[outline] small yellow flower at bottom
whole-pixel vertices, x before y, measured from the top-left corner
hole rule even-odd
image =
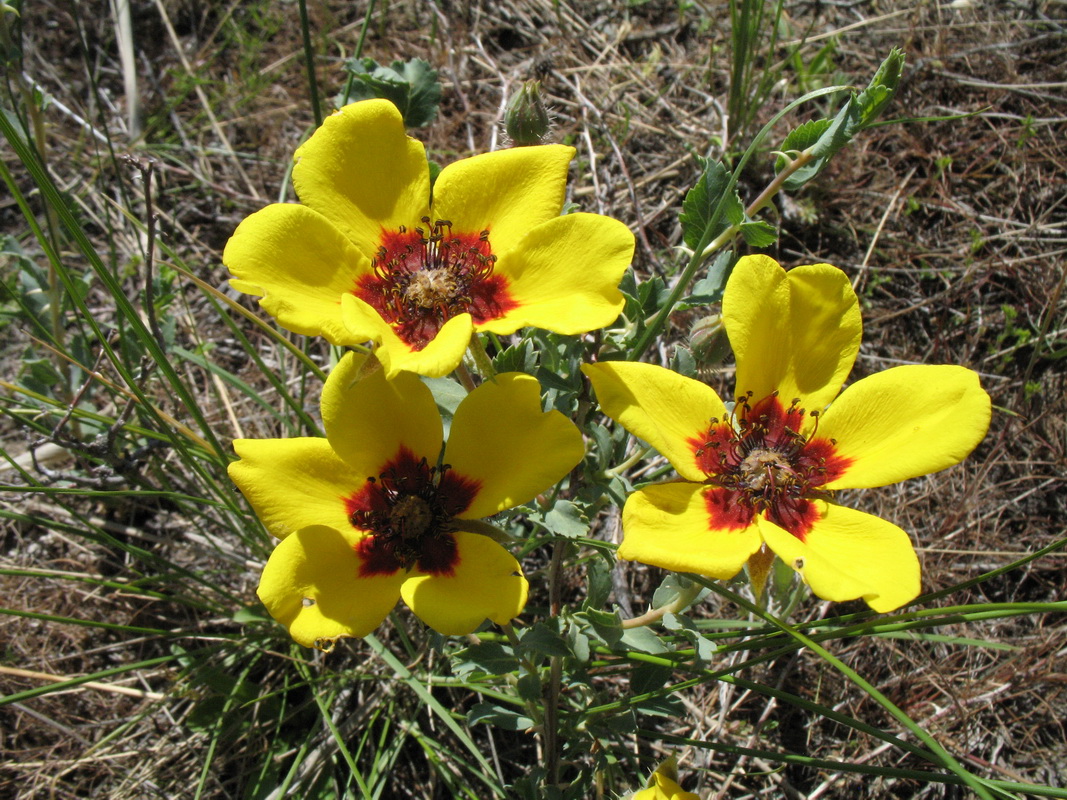
[[[700,800],[699,795],[684,791],[677,782],[676,758],[672,756],[659,765],[648,781],[648,787],[631,795],[630,800]]]
[[[480,532],[477,520],[526,502],[565,476],[584,456],[583,438],[573,423],[557,411],[542,412],[539,382],[518,372],[500,375],[469,393],[456,409],[444,449],[442,420],[430,390],[415,374],[404,373],[389,381],[381,368],[360,377],[363,358],[350,353],[335,367],[324,386],[321,403],[326,437],[234,441],[238,458],[228,471],[269,531],[280,539],[264,570],[258,592],[267,609],[301,645],[324,647],[339,638],[365,636],[378,626],[400,598],[428,625],[446,636],[470,633],[487,619],[502,625],[518,615],[526,603],[528,586],[517,561],[504,547]]]

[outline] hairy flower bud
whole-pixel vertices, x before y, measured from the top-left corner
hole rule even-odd
[[[690,330],[690,347],[698,367],[712,367],[722,362],[730,352],[730,347],[722,321],[719,314],[713,314],[697,321]]]
[[[532,80],[526,82],[509,100],[505,114],[505,123],[506,131],[514,146],[522,146],[539,145],[545,143],[551,127],[549,115],[540,93],[540,81]]]

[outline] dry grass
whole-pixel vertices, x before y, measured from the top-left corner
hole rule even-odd
[[[1067,518],[1067,269],[1067,45],[1062,2],[885,6],[865,3],[788,4],[789,39],[807,35],[802,60],[832,40],[834,74],[863,82],[892,45],[904,47],[909,68],[890,116],[914,119],[971,113],[967,119],[886,125],[862,136],[807,192],[782,200],[780,260],[787,264],[829,261],[850,272],[864,303],[865,342],[855,376],[901,363],[960,363],[978,370],[998,409],[988,439],[966,463],[939,475],[863,495],[864,508],[898,523],[916,536],[928,591],[956,585],[1063,537]],[[446,86],[440,121],[419,134],[442,160],[501,145],[501,110],[510,90],[535,73],[544,75],[559,138],[579,148],[572,193],[583,208],[619,217],[638,234],[638,273],[670,275],[680,239],[677,208],[696,175],[692,154],[735,152],[723,114],[729,71],[725,4],[566,2],[442,3],[394,2],[371,22],[365,54],[383,61],[421,56],[438,68]],[[312,125],[294,5],[271,0],[230,6],[163,0],[134,3],[134,27],[145,116],[144,139],[125,142],[122,74],[111,24],[80,4],[32,3],[25,16],[26,72],[58,101],[47,112],[49,165],[61,185],[84,202],[85,230],[99,239],[118,221],[102,199],[114,195],[115,177],[87,166],[105,128],[122,149],[156,159],[161,236],[212,284],[224,285],[220,249],[240,218],[278,196],[292,149]],[[866,638],[837,643],[836,651],[979,774],[1056,786],[1066,784],[1067,630],[1061,618],[1032,615],[939,630],[1008,649],[964,647],[945,642]],[[168,694],[176,674],[146,672],[138,680],[77,689],[0,707],[0,795],[22,798],[183,796],[204,760],[205,736],[185,724],[196,705],[195,687]],[[916,760],[856,733],[729,685],[687,695],[688,718],[672,722],[670,733],[886,766],[916,766]],[[41,685],[39,674],[80,676],[162,652],[160,642],[18,616],[0,616],[0,688],[6,694]],[[961,797],[955,787],[844,775],[696,751],[682,753],[688,788],[710,797]],[[150,607],[73,581],[64,595],[33,577],[1,575],[0,592],[11,609],[151,627],[235,630],[228,620],[178,619],[169,606]],[[0,566],[120,576],[119,554],[51,531],[8,523],[0,531]],[[765,666],[750,677],[814,699],[869,722],[893,727],[880,706],[803,654]],[[1067,558],[1059,552],[944,599],[941,603],[1050,601],[1063,598]],[[319,84],[331,97],[342,78],[338,56],[352,52],[362,24],[364,3],[311,2]],[[219,753],[207,784],[210,797],[238,797],[255,746],[271,747],[269,729],[247,735],[244,752]],[[95,508],[80,510],[138,535],[181,528],[165,509]],[[182,330],[216,331],[220,357],[241,355],[194,287],[187,287]],[[806,88],[839,79],[786,67],[760,119]],[[240,402],[230,409],[210,407],[222,436],[270,434]],[[424,780],[419,753],[398,766],[397,798],[446,796]],[[12,201],[0,198],[0,234],[22,235],[25,225]],[[26,345],[25,332],[8,325],[0,339],[10,369]],[[237,553],[232,588],[250,601],[254,576]],[[533,756],[527,743],[502,735],[496,742],[516,764]],[[329,663],[339,671],[361,662],[367,651],[355,645]],[[770,173],[766,157],[741,190],[752,195]],[[122,227],[115,238],[132,262],[140,243]],[[171,543],[175,560],[206,558],[206,550]],[[687,319],[679,316],[662,351],[685,339]],[[256,673],[264,686],[287,665],[281,658]],[[87,61],[107,103],[97,107],[87,84]],[[635,567],[626,580],[639,593],[648,576]],[[89,49],[78,54],[78,30]]]

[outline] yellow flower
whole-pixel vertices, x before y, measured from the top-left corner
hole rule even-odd
[[[447,443],[442,450],[443,424],[430,390],[417,376],[405,372],[390,382],[381,369],[359,378],[364,358],[349,352],[331,373],[323,389],[321,408],[326,437],[234,441],[239,460],[230,464],[229,473],[271,533],[281,539],[265,567],[257,593],[273,617],[286,626],[295,640],[306,647],[344,637],[365,636],[378,626],[400,598],[427,624],[445,635],[469,634],[487,619],[503,624],[522,612],[529,587],[514,556],[490,538],[480,534],[477,520],[525,502],[560,479],[583,457],[583,441],[576,427],[558,411],[542,412],[538,381],[518,373],[503,374],[466,395],[454,414]]]
[[[920,567],[908,535],[889,521],[833,503],[834,490],[879,487],[940,470],[962,461],[984,437],[990,421],[991,403],[974,372],[959,366],[913,365],[892,368],[857,381],[837,396],[858,354],[862,328],[858,301],[844,272],[825,264],[799,267],[787,272],[767,256],[749,256],[738,261],[725,290],[722,316],[736,359],[736,404],[729,409],[712,388],[657,366],[635,363],[603,363],[585,367],[605,413],[666,456],[683,481],[645,487],[629,497],[623,512],[624,537],[619,557],[728,580],[751,558],[756,568],[771,550],[797,571],[818,597],[838,602],[862,597],[875,611],[888,612],[912,600],[920,591]]]
[[[376,341],[377,354],[390,378],[403,369],[431,376],[445,375],[457,366],[474,330],[506,335],[528,325],[576,335],[613,323],[625,302],[617,286],[633,254],[634,237],[622,222],[596,214],[578,213],[561,216],[568,166],[575,149],[560,145],[521,147],[466,158],[443,168],[432,189],[423,144],[406,136],[400,113],[388,100],[369,100],[351,104],[334,113],[296,152],[292,183],[303,204],[272,204],[243,220],[224,250],[223,261],[235,276],[230,285],[242,292],[262,297],[261,305],[282,327],[297,333],[322,336],[337,346]]]
[[[631,795],[630,800],[700,800],[699,796],[693,793],[684,791],[677,783],[677,774],[676,759],[672,756],[660,764],[649,779],[648,787]]]

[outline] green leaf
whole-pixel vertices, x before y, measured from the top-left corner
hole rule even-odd
[[[590,607],[574,615],[574,619],[580,623],[587,623],[591,633],[605,645],[614,649],[615,645],[619,642],[622,636],[621,620],[617,612],[608,612]]]
[[[611,567],[603,558],[595,558],[586,562],[586,568],[588,587],[587,594],[583,606],[595,608],[603,607],[607,602],[612,590]]]
[[[249,624],[263,622],[267,622],[271,619],[262,604],[257,603],[254,605],[242,607],[236,610],[232,616],[232,620],[239,624]]]
[[[727,278],[732,270],[735,259],[734,250],[723,250],[717,254],[706,276],[693,284],[690,295],[676,306],[677,311],[699,306],[705,306],[721,301]]]
[[[504,675],[518,670],[519,662],[511,647],[502,645],[496,642],[484,641],[457,652],[454,656],[453,670],[459,675],[466,676],[475,672],[479,672],[489,675]]]
[[[587,662],[591,655],[589,637],[584,633],[575,625],[571,625],[567,627],[566,636],[569,646],[574,656],[581,662]],[[603,563],[598,560],[592,563]]]
[[[796,190],[816,176],[836,153],[849,143],[858,132],[871,125],[893,97],[902,72],[905,56],[895,47],[882,63],[866,89],[857,95],[853,94],[834,118],[811,121],[800,126],[788,135],[781,149],[784,153],[806,152],[813,158],[810,162],[800,167],[783,182],[782,188],[788,191]],[[780,173],[790,162],[786,156],[779,156],[775,170]]]
[[[674,671],[669,668],[650,664],[640,664],[634,667],[631,679],[631,691],[635,696],[664,691],[671,679]],[[635,709],[642,714],[678,718],[684,714],[684,706],[680,698],[675,695],[663,694],[655,697],[643,699],[635,703]]]
[[[565,639],[557,632],[548,627],[545,623],[539,623],[522,631],[521,643],[522,647],[544,655],[565,657],[572,655]]]
[[[619,643],[631,649],[651,654],[658,654],[668,652],[668,649],[654,632],[646,627],[625,629]]]
[[[604,470],[612,463],[615,447],[615,442],[611,432],[603,425],[597,422],[591,422],[588,427],[588,433],[595,443],[593,450],[595,454],[598,470]]]
[[[659,310],[661,306],[669,295],[669,289],[663,279],[658,276],[654,276],[648,280],[641,283],[637,288],[637,297],[642,315],[649,315]]]
[[[778,238],[778,232],[776,227],[765,221],[751,219],[740,224],[740,231],[746,243],[753,248],[765,248],[774,244]]]
[[[664,607],[677,600],[684,593],[689,595],[693,583],[687,578],[679,574],[669,573],[664,579],[654,593],[652,603],[652,608],[656,609]]]
[[[406,62],[394,61],[387,67],[380,65],[372,58],[353,58],[346,61],[344,66],[353,78],[346,97],[339,98],[340,104],[374,98],[384,98],[394,103],[400,111],[407,127],[419,127],[427,125],[436,117],[442,91],[436,72],[427,61],[416,58]]]
[[[897,48],[893,48],[890,53],[880,66],[867,88],[857,96],[857,100],[860,110],[862,127],[866,127],[874,121],[891,99],[899,83],[905,61],[904,53]]]
[[[544,389],[554,389],[561,392],[575,392],[579,390],[581,386],[580,373],[576,373],[568,376],[563,375],[556,371],[544,367],[537,369],[536,377]]]
[[[705,638],[690,618],[683,614],[676,614],[668,612],[663,619],[664,627],[669,630],[678,632],[692,644],[696,652],[697,661],[703,663],[709,663],[717,651],[716,645],[711,641]]]
[[[507,348],[493,358],[493,366],[498,373],[509,372],[521,372],[533,375],[536,369],[536,355],[532,342],[528,339],[524,339],[517,344]]]
[[[852,96],[833,120],[820,120],[821,125],[811,127],[805,133],[805,141],[817,130],[821,131],[817,139],[806,147],[798,148],[788,146],[793,134],[787,137],[785,150],[799,150],[810,153],[812,160],[792,173],[783,183],[783,189],[790,191],[798,189],[817,175],[835,154],[847,144],[859,129],[860,119],[859,110]],[[784,157],[779,157],[776,167],[779,173],[788,163]]]
[[[677,346],[672,359],[671,368],[674,372],[690,378],[697,378],[697,365],[692,353],[689,349],[683,346]]]
[[[589,526],[587,520],[580,509],[572,502],[565,500],[557,500],[551,509],[544,515],[542,523],[545,528],[555,535],[567,538],[575,538],[586,534]]]
[[[422,380],[430,389],[438,409],[446,426],[450,423],[457,407],[467,394],[467,390],[456,381],[449,378],[434,378],[422,377]],[[448,434],[447,426],[444,432],[446,439]]]
[[[743,206],[734,188],[727,191],[731,181],[731,175],[721,162],[702,159],[703,172],[697,183],[687,194],[683,202],[683,211],[679,217],[686,246],[694,250],[703,239],[716,237],[732,225],[741,223],[745,218]],[[709,227],[712,231],[707,235]]]
[[[526,731],[534,725],[534,720],[523,713],[491,703],[484,702],[475,704],[469,711],[467,716],[468,724],[472,725],[481,722],[491,724],[506,730],[515,731]]]

